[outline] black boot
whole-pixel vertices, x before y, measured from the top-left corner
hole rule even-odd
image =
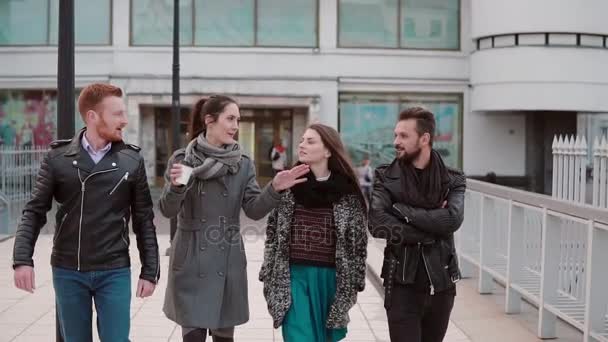
[[[206,340],[207,334],[207,330],[205,329],[197,329],[188,333],[187,335],[183,336],[183,342],[205,342]]]

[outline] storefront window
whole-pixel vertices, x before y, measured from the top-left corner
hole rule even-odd
[[[0,90],[0,146],[28,147],[35,146],[48,146],[52,141],[56,139],[57,131],[57,92],[53,90]],[[82,119],[78,113],[75,113],[76,131],[83,127]]]
[[[443,157],[447,165],[458,168],[462,167],[462,139],[461,135],[462,107],[462,100],[460,95],[437,95],[415,94],[386,95],[340,94],[340,132],[354,164],[358,164],[365,158],[369,158],[375,167],[381,164],[391,162],[395,157],[395,152],[393,144],[394,136],[394,128],[400,111],[409,107],[422,106],[434,113],[436,121],[436,135],[434,141],[434,147]]]

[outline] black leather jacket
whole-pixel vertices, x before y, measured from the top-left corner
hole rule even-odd
[[[46,214],[51,208],[53,197],[58,204],[51,262],[52,266],[81,271],[98,271],[130,266],[128,224],[131,218],[142,265],[140,278],[156,283],[160,276],[159,254],[155,227],[153,223],[153,206],[147,181],[143,157],[139,156],[139,147],[116,141],[101,161],[96,165],[81,145],[82,130],[72,139],[53,142],[41,165],[31,199],[26,205],[15,237],[13,267],[21,265],[33,265],[32,257],[35,244],[41,229],[46,224]]]
[[[429,210],[414,207],[404,204],[402,189],[402,172],[396,160],[392,163],[376,168],[372,200],[370,206],[369,225],[372,236],[388,240],[384,253],[384,261],[381,275],[384,279],[387,298],[394,282],[406,284],[414,284],[418,262],[422,261],[427,272],[430,285],[430,294],[451,289],[460,278],[454,242],[453,234],[461,225],[464,215],[464,196],[466,188],[466,179],[463,173],[449,168],[450,180],[446,194],[447,207]]]

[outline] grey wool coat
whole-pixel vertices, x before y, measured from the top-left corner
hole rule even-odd
[[[367,253],[368,232],[367,212],[355,195],[346,195],[333,205],[333,212],[337,233],[336,256],[336,294],[325,323],[327,328],[333,329],[346,327],[349,321],[348,312],[356,302],[358,292],[363,291],[365,286],[366,259]],[[291,226],[295,205],[295,200],[291,191],[286,191],[282,196],[280,205],[271,214],[268,219],[263,264],[259,274],[259,280],[264,283],[263,290],[274,327],[278,328],[282,323],[285,316],[291,305],[290,258],[290,242]]]
[[[237,173],[206,181],[196,179],[191,181],[188,186],[178,187],[172,186],[167,171],[165,175],[166,183],[160,198],[160,210],[165,217],[177,217],[177,230],[173,240],[173,246],[169,264],[168,281],[163,310],[167,317],[178,324],[185,327],[214,329],[232,327],[249,321],[248,287],[246,267],[247,263],[240,227],[239,213],[242,208],[247,216],[255,220],[263,218],[279,203],[280,194],[275,191],[270,184],[261,190],[256,180],[253,162],[248,157],[242,156]],[[179,163],[185,156],[183,149],[175,152],[167,164]]]

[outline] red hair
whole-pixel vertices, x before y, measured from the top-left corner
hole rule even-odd
[[[94,83],[84,88],[81,92],[78,99],[78,108],[79,112],[84,120],[86,113],[90,110],[94,110],[96,106],[106,98],[111,96],[122,97],[124,92],[118,87],[114,86],[110,84],[98,83]]]

